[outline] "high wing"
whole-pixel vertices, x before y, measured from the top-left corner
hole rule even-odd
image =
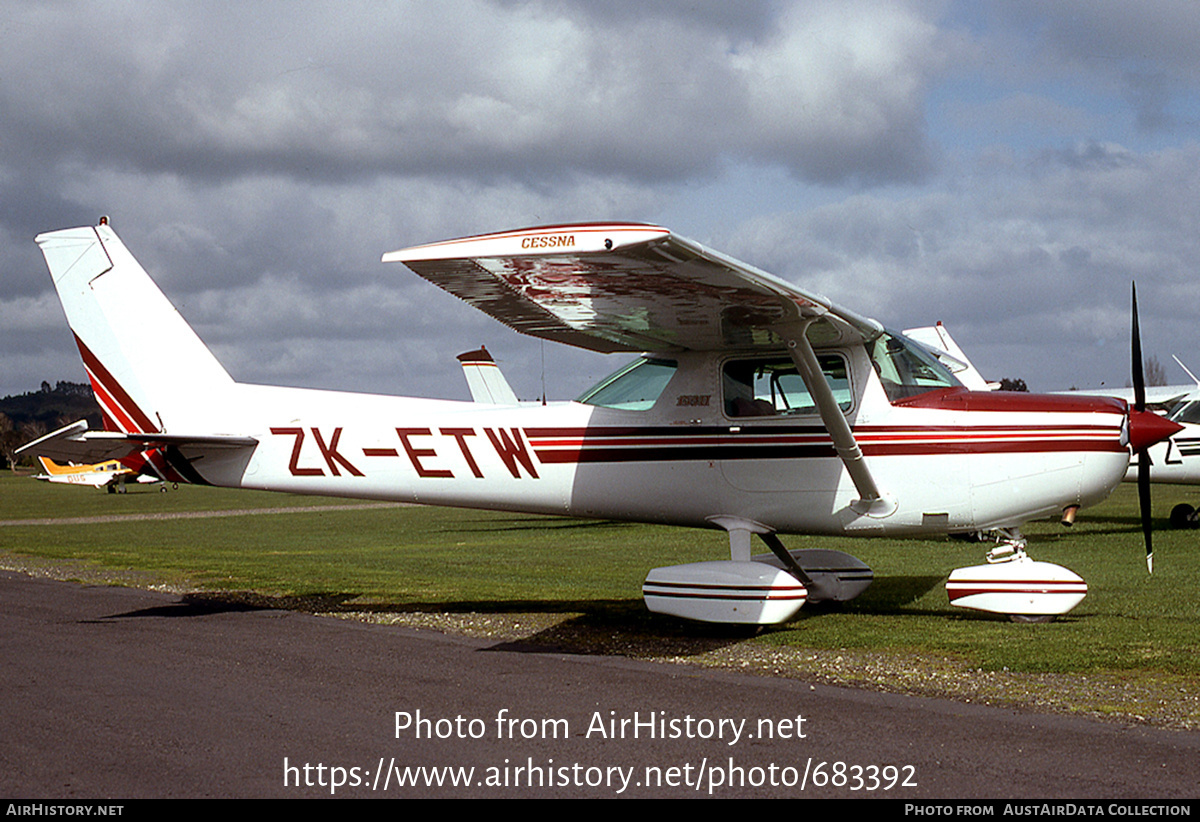
[[[541,227],[463,238],[385,253],[383,262],[402,262],[419,275],[520,332],[599,352],[782,348],[786,343],[776,329],[818,317],[808,335],[815,345],[846,343],[877,337],[883,326],[753,267],[674,234],[667,229],[653,225],[592,223]]]
[[[385,253],[383,262],[400,261],[421,276],[522,333],[601,352],[754,349],[788,350],[860,495],[855,510],[884,515],[894,510],[894,500],[877,486],[816,358],[814,347],[871,341],[883,333],[882,325],[755,268],[653,225],[594,223],[540,227],[458,239]]]
[[[169,447],[206,450],[211,449],[250,448],[258,444],[255,438],[218,435],[179,435],[160,433],[127,433],[89,430],[87,421],[81,420],[52,432],[17,449],[17,455],[27,452],[55,460],[82,463],[94,463],[122,459],[149,449]]]

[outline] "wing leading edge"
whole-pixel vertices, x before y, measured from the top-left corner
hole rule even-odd
[[[383,255],[383,262],[401,262],[421,276],[522,333],[599,352],[779,348],[787,344],[779,330],[816,318],[809,335],[817,346],[872,338],[882,332],[881,325],[758,269],[653,225],[596,223],[540,227],[469,237],[399,250]]]

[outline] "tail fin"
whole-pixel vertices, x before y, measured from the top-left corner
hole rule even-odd
[[[233,384],[232,379],[104,221],[100,225],[45,233],[36,238],[46,260],[97,399],[104,414],[106,428],[127,433],[157,433],[169,430],[205,430],[205,400],[217,401]]]
[[[518,399],[492,357],[484,346],[478,350],[465,353],[457,356],[462,365],[469,389],[475,402],[480,403],[500,405],[518,405]]]
[[[907,329],[903,331],[904,335],[926,346],[936,354],[942,352],[949,356],[950,360],[939,356],[942,361],[967,388],[974,391],[991,391],[999,388],[1000,383],[987,381],[973,365],[942,323],[938,321],[935,326]]]
[[[80,479],[79,474],[81,473],[79,469],[68,465],[60,465],[44,456],[38,456],[37,459],[42,468],[43,473],[35,475],[35,479],[56,483],[77,483]]]

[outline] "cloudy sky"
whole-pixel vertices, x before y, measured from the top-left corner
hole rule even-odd
[[[19,2],[5,8],[0,27],[0,396],[85,377],[33,237],[45,230],[92,223],[103,213],[237,380],[465,399],[455,355],[486,343],[522,397],[572,397],[621,361],[523,338],[379,255],[403,246],[469,234],[562,221],[626,220],[659,223],[898,328],[944,321],[987,377],[1021,377],[1036,391],[1128,381],[1129,289],[1137,280],[1146,353],[1166,363],[1171,382],[1187,381],[1172,353],[1200,373],[1200,8],[1196,0],[998,0],[994,2],[709,2],[440,0],[436,2]]]

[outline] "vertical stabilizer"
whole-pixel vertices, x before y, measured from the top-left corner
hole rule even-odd
[[[94,391],[104,413],[107,428],[128,432],[202,431],[211,428],[210,412],[234,383],[232,379],[106,223],[98,226],[67,229],[39,235],[36,239],[44,255]]]
[[[945,357],[939,357],[966,388],[975,391],[989,391],[998,389],[1000,384],[987,381],[973,365],[962,350],[952,338],[947,328],[939,321],[935,326],[907,329],[903,331],[904,335],[928,347],[936,353],[943,352],[951,358],[948,362]]]
[[[514,392],[492,357],[484,346],[477,350],[458,355],[457,359],[461,362],[472,398],[477,403],[501,405],[518,405],[518,400]]]

